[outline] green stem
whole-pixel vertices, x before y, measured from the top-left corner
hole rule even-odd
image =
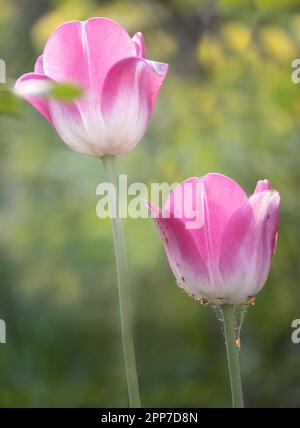
[[[116,215],[112,217],[112,226],[117,275],[120,315],[123,351],[126,375],[130,407],[141,407],[138,379],[136,366],[134,346],[132,334],[129,287],[128,271],[125,242],[122,221],[119,216],[117,175],[115,169],[115,158],[112,156],[105,156],[102,158],[107,180],[114,185],[116,200],[109,191],[109,204],[113,213],[114,204],[116,207]]]
[[[222,306],[222,310],[227,353],[230,380],[232,397],[232,404],[234,408],[244,408],[242,387],[240,370],[238,350],[236,343],[235,320],[235,306],[227,304]]]

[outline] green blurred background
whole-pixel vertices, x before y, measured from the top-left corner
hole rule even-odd
[[[247,406],[300,407],[300,346],[291,342],[291,321],[300,317],[299,259],[300,225],[299,178],[300,86],[291,82],[291,60],[300,56],[300,2],[288,0],[222,0],[216,1],[182,0],[102,1],[0,0],[0,57],[7,62],[7,75],[12,80],[31,69],[52,30],[66,20],[102,16],[116,19],[132,34],[142,30],[146,39],[148,58],[169,63],[170,67],[147,133],[135,150],[118,161],[119,172],[128,174],[129,182],[175,182],[188,177],[215,171],[231,176],[250,193],[259,178],[269,178],[282,197],[279,243],[267,284],[248,313],[242,330],[241,365]],[[95,209],[97,201],[96,187],[103,179],[102,163],[74,153],[65,146],[48,123],[29,105],[9,99],[6,92],[0,91],[0,316],[7,324],[7,344],[0,345],[0,406],[128,406],[122,358],[115,270],[110,221],[97,219]],[[135,340],[143,406],[230,406],[230,396],[223,336],[214,312],[192,300],[177,287],[170,271],[158,233],[150,219],[128,219],[125,223],[135,315]]]

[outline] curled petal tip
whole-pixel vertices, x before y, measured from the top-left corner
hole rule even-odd
[[[144,38],[143,34],[140,32],[138,32],[133,36],[132,41],[134,42],[136,50],[137,56],[144,58],[146,58],[146,52]]]
[[[43,55],[41,55],[37,58],[34,68],[34,72],[38,74],[44,74],[43,61]]]
[[[149,60],[146,60],[147,63],[156,74],[161,77],[165,75],[168,69],[168,65],[167,63],[157,62]]]
[[[27,73],[19,78],[16,82],[12,91],[16,95],[25,98],[29,96],[39,96],[44,94],[48,92],[51,85],[49,79],[41,75],[36,74],[32,73]]]
[[[256,186],[254,193],[265,191],[272,190],[272,186],[269,180],[267,179],[262,179],[264,180],[259,180]]]

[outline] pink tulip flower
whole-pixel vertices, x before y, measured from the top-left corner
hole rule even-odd
[[[95,157],[123,154],[131,150],[141,139],[146,129],[152,113],[160,87],[166,75],[168,64],[146,60],[143,34],[137,33],[132,39],[119,24],[107,18],[92,18],[84,22],[74,21],[64,23],[54,31],[46,44],[43,54],[37,60],[33,72],[25,74],[18,79],[15,86],[15,92],[24,98],[50,122],[65,143],[76,151]],[[46,95],[42,91],[53,83],[74,83],[83,89],[83,97],[74,101],[62,102]]]
[[[157,223],[164,241],[166,253],[172,270],[179,286],[195,299],[219,305],[241,303],[256,295],[262,288],[266,282],[277,240],[278,218],[278,213],[280,198],[278,192],[272,190],[271,185],[268,180],[259,181],[253,195],[248,198],[243,189],[235,182],[224,175],[212,173],[200,178],[191,178],[178,185],[170,194],[162,211],[148,202],[152,215]],[[203,218],[200,227],[194,228],[187,227],[187,222],[192,222],[188,217],[175,215],[176,209],[185,199],[192,207],[196,206],[197,198],[200,199]],[[203,191],[192,192],[190,200],[181,196],[184,192],[184,188],[188,183],[194,186],[201,184]],[[192,211],[190,206],[187,211]]]

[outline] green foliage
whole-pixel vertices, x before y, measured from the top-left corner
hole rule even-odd
[[[16,96],[9,90],[0,90],[0,115],[19,116],[20,116],[21,104],[20,99]]]
[[[57,84],[53,85],[50,87],[49,96],[50,96],[60,101],[71,101],[75,99],[79,98],[82,96],[83,92],[81,88],[73,84],[69,84],[65,83],[67,84]]]

